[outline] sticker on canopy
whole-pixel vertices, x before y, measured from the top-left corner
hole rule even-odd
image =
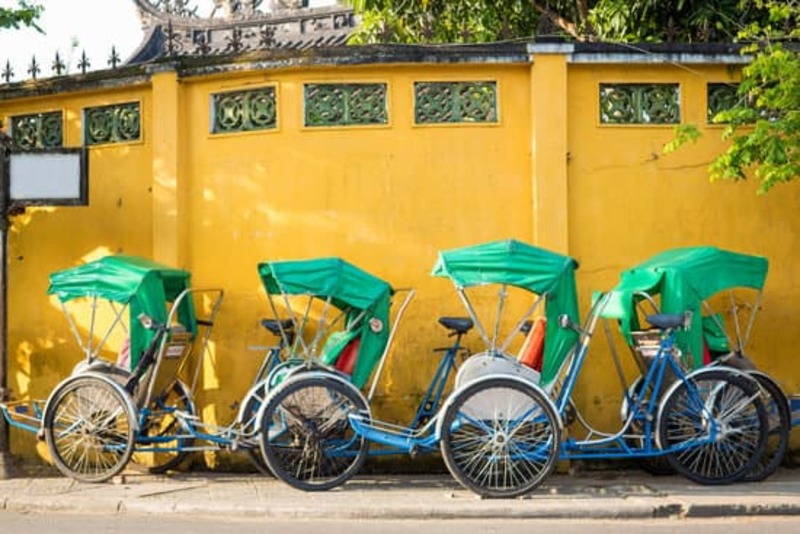
[[[383,321],[377,318],[372,318],[369,322],[369,326],[372,332],[377,333],[375,334],[382,332],[384,327]]]

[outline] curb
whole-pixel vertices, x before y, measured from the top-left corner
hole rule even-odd
[[[383,477],[365,477],[340,490],[310,494],[292,489],[275,480],[235,476],[210,476],[165,478],[143,477],[106,485],[79,484],[62,478],[22,479],[0,483],[0,518],[3,511],[34,514],[61,513],[120,515],[180,515],[198,517],[223,516],[285,520],[306,519],[351,521],[355,520],[550,519],[576,519],[580,520],[718,518],[768,516],[800,516],[800,485],[795,477],[783,475],[768,483],[707,488],[672,479],[656,486],[649,478],[633,477],[564,479],[564,483],[543,488],[541,492],[514,499],[481,499],[444,478],[396,477],[390,480]]]

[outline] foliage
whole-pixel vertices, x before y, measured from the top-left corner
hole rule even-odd
[[[769,20],[764,24],[752,23],[739,36],[753,43],[743,49],[743,53],[752,55],[752,61],[744,68],[738,90],[739,100],[735,106],[719,113],[713,118],[713,122],[726,125],[721,136],[731,142],[725,152],[715,158],[709,169],[712,180],[722,179],[743,180],[751,173],[759,182],[758,193],[765,193],[777,184],[791,181],[800,175],[800,49],[795,42],[800,35],[800,0],[757,0],[758,6],[769,9]],[[699,134],[693,125],[682,125],[676,132],[675,139],[666,145],[665,151],[671,151],[696,138]]]
[[[766,10],[755,5],[753,0],[348,0],[362,17],[362,23],[351,41],[355,43],[392,42],[403,43],[447,43],[484,42],[545,35],[556,35],[579,41],[677,41],[688,42],[729,41],[747,24],[766,21]]]
[[[0,29],[19,29],[22,27],[31,27],[41,32],[43,30],[37,25],[37,21],[41,15],[43,8],[40,4],[33,3],[28,0],[17,0],[17,6],[13,8],[0,7]]]
[[[663,151],[666,154],[672,153],[682,146],[691,141],[693,142],[698,140],[701,134],[696,125],[692,124],[683,124],[675,127],[675,135],[674,139],[665,145]]]
[[[413,43],[438,43],[485,42],[533,34],[538,17],[530,7],[528,0],[353,0],[354,7],[362,16],[362,22],[351,41],[357,44],[380,42]]]

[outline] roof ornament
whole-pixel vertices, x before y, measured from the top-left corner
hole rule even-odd
[[[341,46],[346,44],[349,35],[358,23],[354,10],[331,0],[328,6],[309,7],[309,0],[213,0],[202,3],[198,0],[131,0],[137,5],[145,37],[137,50],[125,61],[126,65],[140,64],[164,57],[185,56],[208,56],[280,49],[300,49]]]

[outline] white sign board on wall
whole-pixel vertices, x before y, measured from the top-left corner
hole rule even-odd
[[[75,149],[57,149],[16,152],[11,153],[8,169],[9,189],[9,202],[13,205],[88,205],[88,157],[85,149],[77,148]]]

